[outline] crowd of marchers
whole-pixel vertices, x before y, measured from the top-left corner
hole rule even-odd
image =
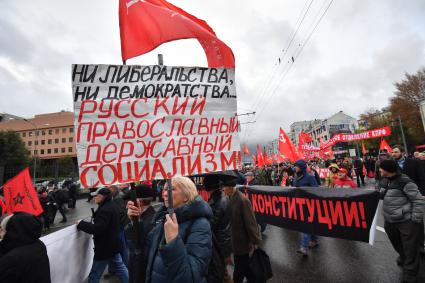
[[[279,186],[283,190],[287,187],[313,187],[324,186],[330,189],[346,188],[361,189],[368,182],[375,184],[375,189],[383,201],[383,213],[385,221],[385,230],[391,243],[399,256],[395,261],[402,268],[403,282],[418,282],[421,254],[424,248],[425,178],[425,154],[407,157],[402,146],[394,146],[391,153],[385,152],[376,157],[329,160],[300,160],[262,168],[247,166],[231,175],[212,174],[194,177],[175,177],[168,183],[164,181],[147,182],[139,184],[111,186],[94,190],[90,193],[98,207],[90,221],[77,221],[77,230],[94,235],[94,256],[87,282],[99,282],[103,276],[117,276],[121,282],[147,282],[151,283],[174,282],[245,282],[260,282],[252,264],[251,255],[262,245],[262,234],[267,226],[257,221],[250,202],[240,190],[240,186],[269,185]],[[0,262],[0,282],[50,282],[49,261],[45,246],[39,239],[44,224],[39,218],[25,213],[16,213],[3,219],[1,223]],[[310,250],[319,246],[319,238],[315,235],[301,233],[297,252],[302,256],[308,256]],[[199,189],[209,191],[206,201],[198,193]],[[320,175],[318,171],[324,168],[329,169],[327,175]],[[154,207],[154,200],[158,196],[160,203]],[[171,184],[171,194],[166,193]]]

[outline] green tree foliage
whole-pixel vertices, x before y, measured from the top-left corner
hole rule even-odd
[[[29,164],[29,153],[25,146],[25,145],[20,137],[16,132],[10,131],[0,131],[0,166],[3,166],[7,168],[16,168],[22,169]]]

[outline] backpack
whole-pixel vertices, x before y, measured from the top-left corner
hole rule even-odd
[[[224,280],[224,272],[225,266],[222,254],[219,247],[217,240],[213,232],[212,233],[212,254],[208,269],[206,276],[207,283],[222,283]],[[194,221],[193,219],[185,229],[183,240],[184,243],[186,243],[192,226]]]

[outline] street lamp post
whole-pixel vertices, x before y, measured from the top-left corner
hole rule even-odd
[[[37,125],[36,125],[30,121],[26,119],[22,119],[32,125],[35,129],[35,133],[34,150],[34,164],[33,181],[35,185],[36,179],[36,175],[37,159],[38,153],[37,148],[38,138],[37,140],[38,133],[38,129]]]
[[[403,143],[405,150],[406,154],[408,154],[408,150],[405,136],[402,122],[400,115],[396,118],[398,119],[401,131],[401,132]]]

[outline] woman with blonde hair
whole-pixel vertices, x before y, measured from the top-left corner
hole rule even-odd
[[[212,253],[212,235],[209,220],[212,216],[212,212],[210,206],[199,196],[195,185],[189,178],[180,176],[172,178],[172,200],[174,212],[171,216],[168,212],[169,203],[166,187],[163,192],[164,206],[160,208],[154,219],[155,226],[148,235],[145,254],[147,258],[146,278],[145,282],[153,282],[157,283],[168,282],[197,282],[201,283],[206,282],[206,276]],[[128,205],[128,216],[138,216],[138,210],[131,201]]]

